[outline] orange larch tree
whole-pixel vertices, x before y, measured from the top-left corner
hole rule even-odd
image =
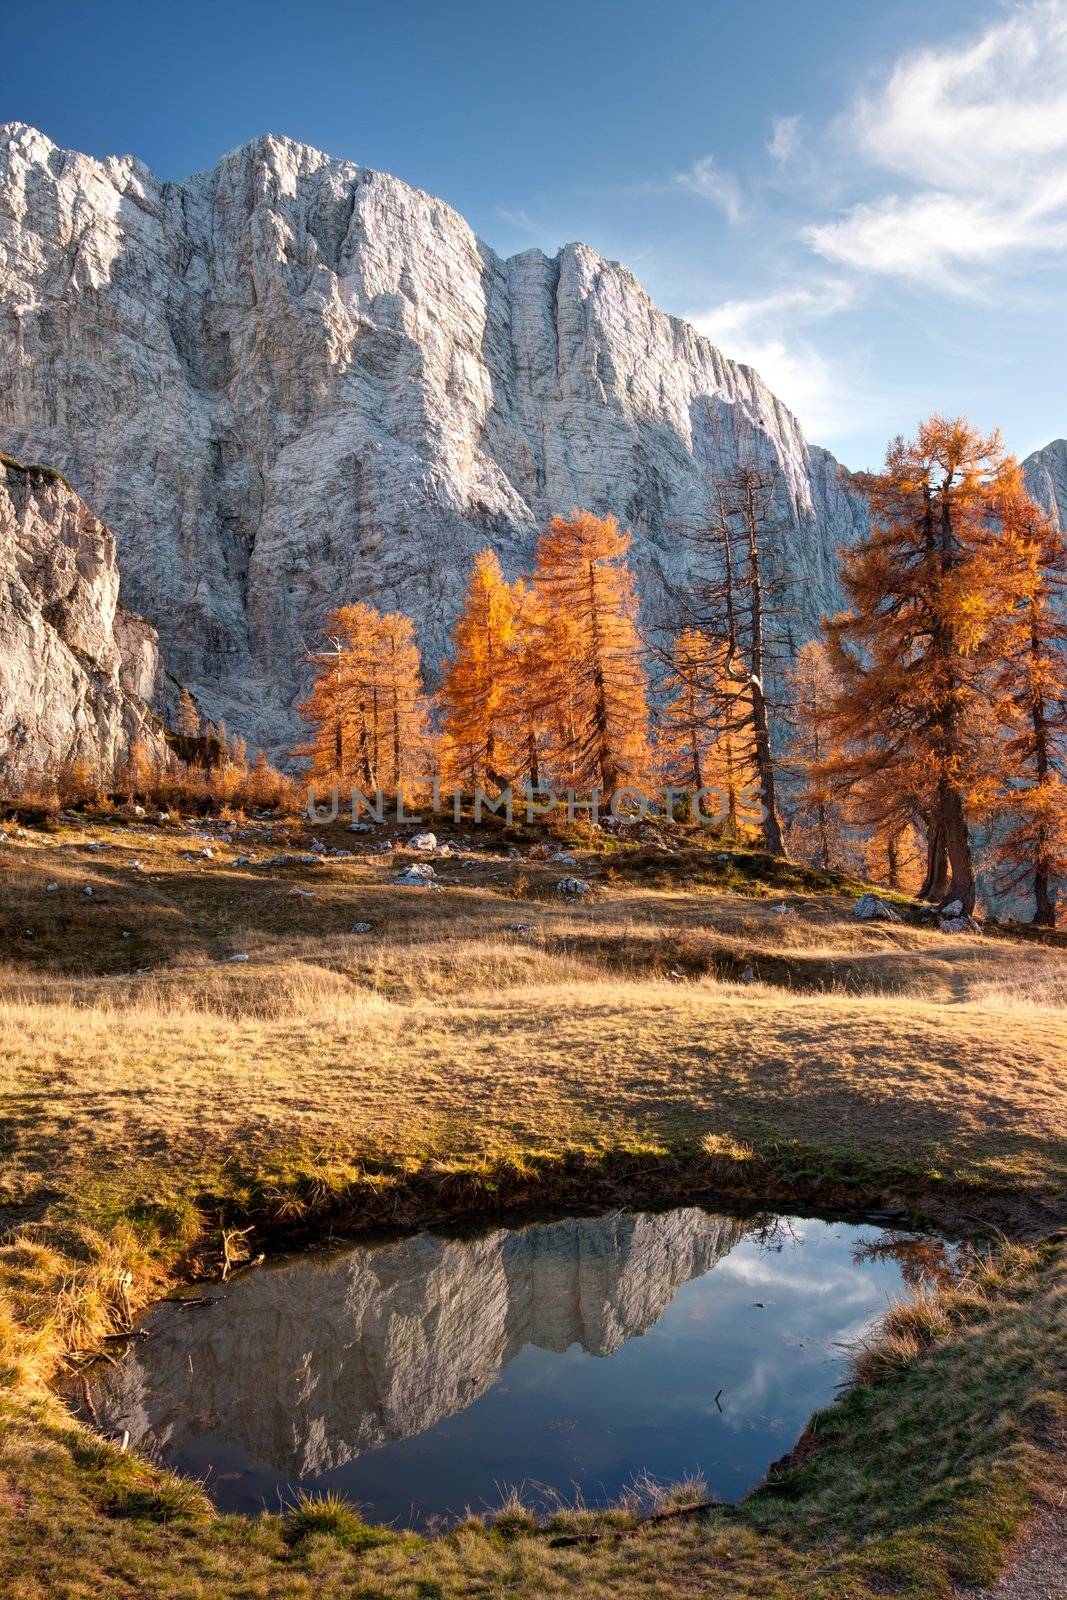
[[[786,761],[798,781],[796,809],[790,821],[791,847],[800,846],[799,854],[824,869],[851,865],[854,847],[850,832],[847,806],[828,774],[831,753],[829,711],[837,692],[837,683],[825,644],[817,639],[806,642],[799,651],[789,679],[789,718],[793,735]]]
[[[851,608],[828,623],[827,642],[839,688],[831,710],[834,775],[862,791],[888,768],[896,773],[899,790],[925,800],[934,870],[924,888],[927,897],[973,910],[976,886],[968,819],[968,804],[988,786],[996,759],[996,711],[988,699],[999,621],[1018,604],[1021,581],[1017,547],[1005,534],[1000,513],[1005,484],[1010,478],[997,435],[985,437],[961,419],[946,420],[936,416],[921,424],[914,442],[897,439],[889,448],[883,473],[861,477],[871,507],[872,531],[854,548],[842,550],[842,579]]]
[[[1008,485],[1002,510],[1006,527],[1016,538],[1030,573],[1017,609],[1008,621],[1002,658],[994,674],[994,694],[1010,709],[1011,721],[1006,751],[1008,758],[1001,797],[1009,821],[997,848],[1001,888],[1007,892],[1030,891],[1034,901],[1034,924],[1055,927],[1058,889],[1067,876],[1067,539],[1057,525],[1031,500],[1017,472]]]
[[[472,786],[488,781],[500,788],[506,786],[515,765],[511,721],[514,710],[514,688],[521,661],[520,596],[506,580],[495,552],[486,548],[474,562],[463,607],[453,629],[453,656],[442,665],[442,682],[438,700],[442,713],[442,727],[453,754],[456,779],[469,780]]]
[[[534,588],[543,628],[541,646],[545,676],[540,688],[540,715],[554,726],[560,747],[556,759],[567,781],[577,786],[598,786],[607,802],[622,785],[643,783],[649,770],[647,690],[636,618],[637,608],[633,577],[626,562],[631,539],[612,517],[602,518],[576,508],[568,518],[554,517],[538,543]]]
[[[411,619],[396,612],[383,615],[369,605],[358,603],[337,608],[329,618],[321,649],[313,656],[319,669],[311,692],[300,711],[311,727],[310,739],[295,752],[310,759],[311,775],[318,781],[345,787],[352,784],[369,794],[379,787],[399,794],[405,783],[425,772],[430,753],[427,702],[422,690],[420,664]]]

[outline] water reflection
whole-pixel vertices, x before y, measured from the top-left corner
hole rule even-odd
[[[698,1471],[723,1498],[738,1498],[794,1440],[812,1409],[830,1399],[845,1358],[835,1343],[860,1331],[902,1281],[898,1261],[878,1248],[876,1229],[806,1221],[760,1229],[695,1207],[665,1213],[579,1218],[460,1239],[431,1234],[292,1261],[239,1278],[204,1309],[159,1308],[146,1323],[151,1335],[99,1379],[93,1395],[103,1427],[128,1430],[136,1446],[184,1471],[207,1475],[209,1492],[227,1510],[276,1506],[298,1487],[334,1488],[360,1502],[375,1519],[421,1520],[495,1502],[507,1485],[534,1482],[593,1501],[615,1496],[642,1470],[667,1479]]]

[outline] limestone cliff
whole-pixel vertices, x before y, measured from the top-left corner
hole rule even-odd
[[[1036,501],[1049,511],[1062,529],[1067,529],[1067,438],[1053,441],[1024,459],[1022,466],[1027,488]]]
[[[779,466],[781,490],[774,565],[795,581],[797,643],[837,601],[835,549],[864,525],[865,511],[825,452],[808,449],[797,422],[750,368],[732,362],[686,323],[659,312],[630,272],[580,244],[501,259],[446,204],[391,177],[269,135],[228,154],[212,172],[163,183],[131,156],[97,160],[63,150],[21,123],[0,130],[0,448],[57,465],[116,531],[129,600],[158,626],[170,670],[192,687],[207,711],[276,750],[288,740],[302,680],[300,654],[333,604],[359,597],[415,616],[431,668],[438,660],[473,554],[491,542],[511,573],[527,563],[545,517],[578,504],[615,513],[634,530],[634,555],[648,616],[698,558],[684,531],[705,515],[709,470],[745,455]]]
[[[57,474],[0,459],[0,788],[15,788],[38,774],[52,776],[62,764],[81,761],[106,778],[128,753],[131,741],[140,738],[155,757],[166,754],[161,726],[146,704],[158,693],[161,670],[155,629],[120,606],[115,541],[107,528]]]

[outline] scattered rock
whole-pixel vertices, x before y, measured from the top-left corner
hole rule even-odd
[[[53,893],[58,891],[58,883],[54,881],[51,881],[46,884],[46,893]]]
[[[532,925],[527,923],[513,923],[508,925],[508,931],[515,933],[526,933],[532,931]]]
[[[94,892],[92,885],[86,885],[83,890],[84,897],[92,897]]]
[[[796,915],[796,908],[785,903],[778,903],[771,908],[772,914],[783,915]]]
[[[248,962],[250,958],[247,953],[233,953],[228,959],[229,963],[243,963]]]
[[[758,982],[757,974],[750,963],[745,968],[740,977],[740,982],[747,984]]]
[[[566,898],[572,898],[585,895],[589,892],[591,887],[589,883],[574,876],[567,876],[558,881],[556,888],[557,893]]]
[[[145,870],[143,864],[137,858],[133,858],[128,862],[128,866],[132,871],[142,872]]]
[[[939,924],[940,932],[951,934],[968,932],[980,934],[982,930],[981,924],[971,916],[957,916],[953,917],[943,917]]]
[[[436,876],[434,869],[429,863],[413,863],[393,879],[394,884],[402,886],[437,887],[434,881]]]
[[[878,920],[896,923],[900,923],[902,918],[899,912],[893,907],[872,894],[865,894],[858,899],[854,908],[854,916],[861,920]]]
[[[362,921],[358,921],[351,925],[350,932],[354,934],[363,934],[372,931],[372,924]]]
[[[366,822],[354,822],[349,825],[348,831],[357,834],[366,834],[373,831],[373,825]]]
[[[963,914],[963,903],[959,899],[955,899],[940,907],[940,914],[942,918],[951,920],[960,918]]]
[[[576,858],[572,853],[562,850],[553,853],[550,858],[553,861],[571,865],[576,864]]]
[[[409,848],[420,851],[434,851],[437,847],[437,839],[435,834],[429,830],[416,834],[409,842]]]
[[[326,848],[323,842],[313,837],[310,843],[310,850],[317,854],[325,854]]]
[[[128,939],[133,936],[130,930],[121,930],[121,937],[124,939]]]

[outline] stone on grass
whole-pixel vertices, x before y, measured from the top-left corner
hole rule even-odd
[[[940,932],[952,934],[968,932],[981,934],[982,930],[981,924],[974,917],[962,916],[943,917],[939,924]]]
[[[51,881],[46,884],[46,892],[51,893],[58,891],[58,885],[56,881]]]
[[[409,842],[409,848],[420,851],[434,851],[437,846],[437,837],[432,831],[423,831],[413,836]]]
[[[362,921],[358,921],[351,925],[350,932],[354,934],[362,934],[370,932],[372,927],[370,923]]]
[[[576,857],[571,853],[564,850],[555,851],[549,858],[554,861],[566,864],[576,864]]]
[[[557,893],[566,898],[572,898],[585,895],[589,892],[591,887],[589,883],[574,876],[566,876],[557,883]]]
[[[940,908],[940,915],[945,919],[957,919],[963,916],[963,905],[962,901],[958,899],[954,899]]]
[[[402,886],[437,887],[434,882],[436,875],[433,867],[428,863],[413,863],[393,879],[394,884]]]
[[[857,901],[854,908],[854,916],[861,920],[877,920],[898,923],[902,921],[900,913],[893,907],[872,894],[868,893],[860,897]]]
[[[250,958],[247,953],[234,953],[227,959],[231,963],[241,963],[248,962]]]

